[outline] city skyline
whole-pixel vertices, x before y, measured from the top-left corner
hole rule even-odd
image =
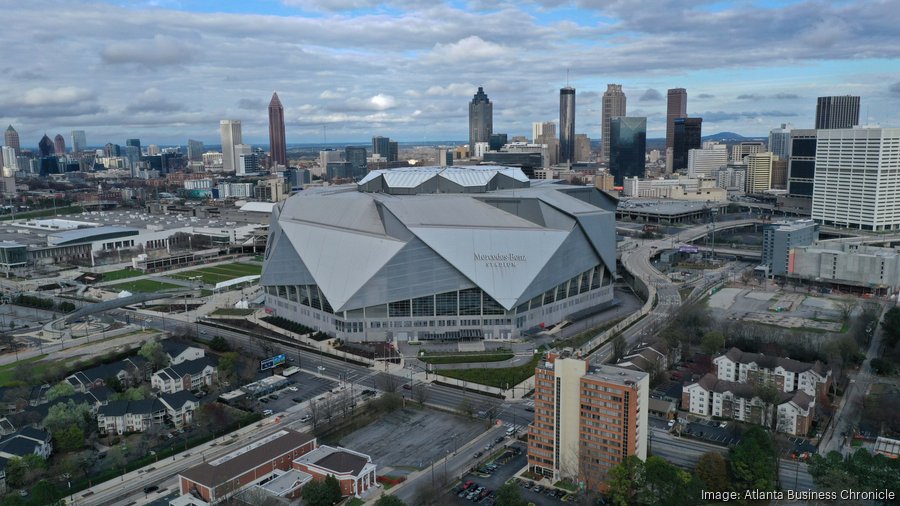
[[[803,128],[813,127],[817,97],[850,94],[862,96],[860,123],[900,124],[900,78],[888,70],[900,57],[889,4],[874,2],[832,5],[756,3],[754,8],[728,3],[629,9],[617,3],[597,9],[567,2],[471,3],[271,1],[221,6],[211,1],[108,2],[35,2],[5,6],[6,17],[17,21],[0,34],[9,54],[0,115],[20,132],[23,147],[34,147],[45,131],[54,134],[84,129],[93,146],[135,137],[157,144],[184,144],[188,138],[214,142],[219,118],[242,119],[247,143],[267,144],[266,102],[274,87],[285,104],[287,144],[322,142],[325,125],[331,142],[358,142],[379,134],[406,142],[466,138],[467,102],[481,85],[495,105],[494,131],[527,136],[532,122],[557,119],[557,90],[568,82],[578,90],[579,115],[575,131],[599,139],[601,96],[608,82],[622,83],[624,93],[632,97],[628,114],[648,117],[648,138],[661,138],[665,131],[665,93],[668,88],[684,87],[691,97],[690,115],[704,118],[707,132],[732,131],[748,136],[763,136],[783,122]],[[291,69],[276,76],[240,70],[259,64]]]

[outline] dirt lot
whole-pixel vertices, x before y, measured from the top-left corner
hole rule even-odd
[[[428,466],[430,462],[444,457],[484,432],[485,426],[483,420],[473,420],[439,411],[407,408],[397,410],[381,419],[341,439],[340,444],[345,447],[365,452],[378,462],[379,467],[386,466],[397,468],[412,468],[421,469]]]

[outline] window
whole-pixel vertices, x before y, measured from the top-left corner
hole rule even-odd
[[[449,292],[437,294],[435,297],[436,316],[457,316],[458,312],[457,297],[457,292]]]
[[[389,317],[410,317],[410,300],[403,300],[389,303],[388,306]]]
[[[459,291],[459,315],[481,315],[481,290],[477,288]]]
[[[434,296],[427,296],[413,299],[412,304],[412,315],[421,317],[426,316],[434,316]]]
[[[482,296],[483,308],[483,315],[504,315],[506,312],[504,307],[502,306],[495,300],[487,294],[483,292]]]

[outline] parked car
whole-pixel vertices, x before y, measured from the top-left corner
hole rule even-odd
[[[265,409],[263,412],[263,415],[266,416],[271,416],[274,414],[273,410],[269,409]]]
[[[476,459],[482,456],[484,454],[480,451],[474,454],[473,458],[477,458]]]
[[[301,417],[300,421],[301,423],[305,423],[311,420],[311,415],[307,414],[302,417]]]
[[[147,494],[157,491],[159,487],[155,485],[149,485],[144,487],[144,493]]]

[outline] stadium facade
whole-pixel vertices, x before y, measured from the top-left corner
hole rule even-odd
[[[495,166],[449,167],[422,167],[372,171],[357,184],[309,190],[294,195],[274,209],[261,281],[265,290],[267,307],[277,315],[352,342],[427,339],[510,339],[612,303],[615,274],[615,200],[595,188],[529,180],[518,168]]]

